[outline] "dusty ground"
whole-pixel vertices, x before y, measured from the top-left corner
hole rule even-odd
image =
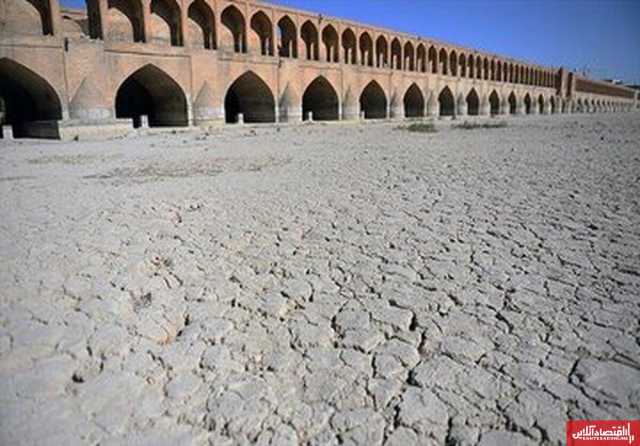
[[[636,113],[511,119],[507,128],[487,130],[442,130],[436,134],[412,134],[387,125],[233,129],[213,134],[159,135],[102,142],[2,142],[0,153],[0,444],[110,445],[257,444],[518,445],[562,443],[567,418],[639,418],[640,410],[640,115]]]

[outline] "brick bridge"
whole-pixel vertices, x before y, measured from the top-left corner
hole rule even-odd
[[[564,69],[542,66],[425,38],[270,4],[223,0],[88,0],[86,11],[60,8],[58,0],[5,0],[0,6],[0,117],[14,136],[71,137],[90,131],[109,132],[141,126],[204,126],[225,122],[299,122],[303,120],[342,120],[408,118],[447,116],[625,111],[639,107],[636,91],[625,87],[583,78]]]

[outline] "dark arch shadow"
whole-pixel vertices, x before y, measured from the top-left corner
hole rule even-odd
[[[166,73],[153,65],[145,65],[126,78],[117,90],[115,104],[117,118],[132,118],[134,127],[140,127],[142,115],[148,116],[149,126],[188,126],[187,102],[184,92],[177,82]]]
[[[302,103],[303,113],[303,120],[308,120],[308,112],[311,112],[314,120],[322,121],[329,120],[338,120],[339,116],[339,103],[337,94],[335,90],[328,80],[322,76],[318,76],[315,80],[310,83],[303,95]]]
[[[387,116],[387,100],[383,88],[375,81],[371,81],[363,90],[360,96],[360,109],[364,114],[364,119],[385,119]]]
[[[532,110],[532,102],[530,97],[528,93],[527,93],[524,98],[525,113],[527,114],[531,114]]]
[[[2,105],[2,123],[12,126],[15,137],[39,136],[33,130],[33,122],[37,121],[58,120],[62,119],[62,109],[60,100],[58,95],[51,85],[43,78],[23,65],[7,58],[2,58],[0,62],[0,97]]]
[[[414,82],[407,90],[405,94],[403,99],[404,105],[405,117],[409,118],[420,117],[424,117],[425,103],[424,96],[417,85]]]
[[[238,122],[238,114],[243,113],[244,122],[249,123],[260,123],[275,122],[275,100],[270,88],[259,76],[252,72],[248,71],[235,80],[228,89],[225,98],[225,119],[227,123],[234,123]]]
[[[490,114],[493,116],[500,114],[500,99],[496,91],[494,89],[489,96],[490,110]]]
[[[509,103],[509,114],[516,114],[517,110],[517,100],[514,92],[511,92],[508,99]]]
[[[544,111],[544,97],[541,95],[539,95],[537,103],[538,111],[538,112],[542,114]]]
[[[454,98],[452,93],[448,86],[445,86],[440,93],[438,97],[439,107],[439,116],[453,116],[455,113],[455,107]]]
[[[479,115],[479,106],[480,104],[478,95],[475,89],[473,87],[466,97],[467,109],[467,113],[474,116]]]

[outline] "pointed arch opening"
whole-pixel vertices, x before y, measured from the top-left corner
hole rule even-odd
[[[496,91],[494,90],[493,90],[489,97],[490,110],[490,114],[493,116],[500,114],[500,98]]]
[[[392,68],[398,70],[402,70],[402,48],[400,42],[397,38],[393,38],[391,46],[391,54]]]
[[[371,81],[364,89],[360,96],[360,109],[364,114],[364,119],[385,119],[387,116],[387,100],[383,88],[375,81]]]
[[[355,65],[356,63],[356,42],[355,33],[350,29],[348,28],[342,32],[343,63]]]
[[[440,74],[444,75],[448,75],[449,74],[448,69],[448,56],[447,51],[443,48],[442,48],[439,53],[438,57],[440,64]]]
[[[150,8],[151,12],[150,17],[150,26],[152,30],[152,37],[154,42],[159,44],[175,46],[181,46],[183,42],[181,24],[181,14],[180,7],[175,0],[151,0]]]
[[[427,55],[425,46],[423,44],[419,44],[417,48],[416,55],[416,70],[422,73],[427,73]]]
[[[326,78],[322,76],[318,76],[315,80],[311,82],[304,92],[302,101],[303,111],[303,120],[308,120],[310,111],[314,120],[319,121],[339,120],[339,101],[336,91]]]
[[[438,97],[439,109],[439,116],[455,116],[455,102],[453,94],[449,87],[445,86],[441,91]]]
[[[278,26],[277,30],[279,35],[278,36],[279,47],[278,49],[280,57],[291,58],[298,58],[296,39],[296,27],[291,18],[287,16],[283,16],[278,22]]]
[[[373,66],[373,44],[372,40],[370,36],[367,32],[363,32],[359,38],[360,60],[361,65],[366,66]]]
[[[404,105],[405,117],[410,118],[424,117],[425,105],[425,100],[423,95],[419,87],[414,83],[407,89],[403,99]]]
[[[376,43],[376,66],[379,68],[388,67],[388,43],[385,37],[381,35],[377,38]]]
[[[322,40],[324,45],[325,53],[325,61],[330,62],[339,63],[338,33],[332,25],[326,25],[322,32]]]
[[[479,115],[479,110],[480,104],[479,97],[475,89],[472,88],[466,97],[467,110],[467,114],[470,115],[475,116]]]
[[[62,112],[61,103],[58,95],[51,85],[44,79],[26,67],[9,59],[0,59],[0,105],[5,104],[0,109],[4,114],[4,118],[0,117],[1,123],[12,126],[14,137],[39,136],[33,132],[33,123],[39,121],[62,120]]]
[[[107,38],[108,40],[126,42],[145,42],[144,27],[144,21],[141,1],[113,0],[108,0],[108,18],[109,24]]]
[[[462,78],[466,77],[466,55],[463,53],[461,53],[458,58],[458,62],[459,74]]]
[[[409,41],[407,41],[404,46],[404,64],[405,70],[410,71],[415,71],[415,55],[414,48],[413,44]]]
[[[545,105],[545,101],[543,95],[539,95],[537,102],[538,111],[540,114],[544,113]]]
[[[530,95],[527,93],[524,98],[524,102],[525,112],[527,114],[531,114],[532,112],[532,103]]]
[[[311,23],[308,19],[301,28],[301,36],[305,46],[305,56],[306,60],[319,61],[319,41],[317,28]]]
[[[508,99],[509,105],[509,114],[515,115],[517,111],[517,99],[514,92],[511,92]]]
[[[246,123],[262,123],[275,122],[275,102],[273,94],[268,85],[257,75],[250,71],[245,73],[235,80],[228,89],[225,98],[225,121],[228,123],[237,123],[239,114],[243,114],[243,121]]]
[[[455,50],[452,50],[449,57],[450,63],[449,65],[451,74],[452,76],[456,76],[457,74],[458,63],[457,62],[457,54]]]
[[[188,126],[187,99],[180,85],[166,73],[153,65],[146,65],[133,73],[121,84],[116,93],[115,106],[115,113],[117,118],[128,118],[133,120],[134,127],[141,127],[142,117],[147,115],[149,126]]]
[[[189,40],[192,46],[197,48],[212,49],[216,49],[216,40],[214,24],[214,13],[207,3],[203,0],[196,0],[188,7],[188,26]]]
[[[224,27],[223,40],[223,47],[231,49],[237,53],[246,53],[247,49],[246,36],[246,25],[244,16],[242,14],[235,6],[231,5],[224,10],[221,16],[221,21]]]
[[[272,23],[268,16],[262,11],[258,11],[251,17],[250,25],[254,38],[253,42],[255,42],[260,49],[260,54],[263,56],[274,56],[273,33],[273,28]]]
[[[438,56],[437,51],[434,46],[430,46],[428,52],[428,63],[429,61],[430,70],[432,74],[437,74],[438,72]]]

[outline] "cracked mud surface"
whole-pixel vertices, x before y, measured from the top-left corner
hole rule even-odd
[[[470,131],[449,129],[427,135],[394,130],[394,125],[377,125],[225,130],[214,134],[159,135],[106,142],[3,142],[0,153],[0,284],[0,444],[177,445],[198,444],[321,445],[513,445],[562,444],[567,418],[640,418],[640,128],[637,114],[541,117],[511,120],[508,128]]]

